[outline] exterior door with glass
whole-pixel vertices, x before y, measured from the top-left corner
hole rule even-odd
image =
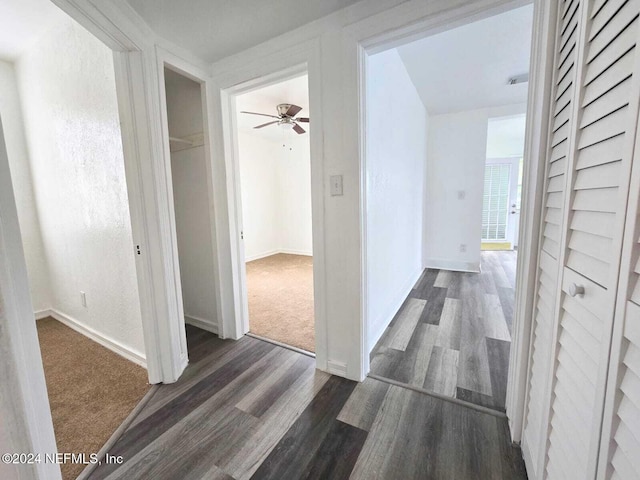
[[[519,193],[519,182],[521,158],[486,159],[483,204],[482,217],[482,243],[503,243],[506,249],[511,249],[517,245],[517,238],[520,209]]]

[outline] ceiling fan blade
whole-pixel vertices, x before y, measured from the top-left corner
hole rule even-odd
[[[267,126],[270,125],[279,123],[279,120],[270,122],[257,126],[254,127],[254,129],[259,129]]]
[[[266,114],[254,112],[241,111],[240,113],[256,115],[265,116],[273,118],[277,118],[279,119],[280,117],[268,114]]]
[[[297,124],[294,124],[293,129],[296,133],[301,134],[305,133],[305,131],[302,127]]]
[[[309,123],[309,118],[307,117],[298,117],[300,118],[295,118],[295,121],[298,122]]]
[[[289,108],[285,114],[286,115],[290,117],[293,117],[302,110],[302,107],[297,106],[292,104]]]

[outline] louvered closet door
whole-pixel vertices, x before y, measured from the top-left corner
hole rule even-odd
[[[624,312],[615,320],[620,322],[619,333],[615,338],[614,357],[617,365],[613,366],[609,377],[612,384],[607,400],[608,404],[605,410],[605,422],[598,478],[626,480],[640,480],[640,274],[640,258],[636,263],[629,282],[630,289],[624,307]],[[635,243],[631,257],[637,259],[640,254],[640,245]]]
[[[580,49],[577,90],[574,101],[579,103],[574,130],[570,134],[569,171],[570,194],[567,199],[566,231],[561,249],[563,263],[561,291],[558,296],[554,370],[548,428],[549,432],[546,472],[549,479],[590,479],[595,477],[599,447],[612,328],[619,273],[619,265],[637,113],[638,77],[636,70],[636,47],[640,1],[592,0],[584,4],[583,20],[585,24],[583,41],[584,47]]]
[[[598,479],[640,479],[640,156],[638,152],[640,138],[636,137],[636,152],[633,162],[623,250],[621,260],[621,269],[614,325],[611,358],[608,379],[606,403],[604,412],[603,431],[598,469]]]
[[[548,393],[547,387],[552,349],[555,303],[559,283],[561,234],[565,200],[565,190],[569,136],[573,123],[572,115],[573,99],[575,91],[577,38],[580,18],[579,12],[580,0],[565,0],[559,2],[558,21],[554,67],[554,84],[551,110],[553,114],[549,124],[550,137],[546,163],[546,172],[543,215],[541,228],[542,234],[540,245],[537,293],[533,327],[532,356],[528,395],[522,446],[531,478],[542,478],[544,447],[547,434],[545,408],[545,399]]]

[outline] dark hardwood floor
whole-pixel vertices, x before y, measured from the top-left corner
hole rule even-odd
[[[513,314],[516,261],[516,253],[512,251],[486,251],[481,255],[481,273],[466,273],[432,269],[426,269],[371,354],[371,374],[504,412]]]
[[[91,479],[325,479],[526,479],[520,450],[510,444],[506,419],[486,414],[420,393],[369,378],[360,384],[316,370],[313,358],[249,337],[234,342],[220,340],[214,335],[189,326],[188,333],[190,364],[178,383],[161,386],[110,451],[110,455],[123,455],[124,463],[120,465],[101,465],[90,475]]]

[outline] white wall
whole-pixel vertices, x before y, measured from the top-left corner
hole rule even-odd
[[[3,121],[6,144],[19,219],[29,278],[30,289],[34,310],[39,311],[52,307],[51,298],[48,267],[43,244],[35,198],[28,152],[24,131],[24,126],[21,107],[15,74],[14,65],[0,60],[0,116]]]
[[[0,397],[0,453],[27,452],[43,454],[56,451],[56,446],[40,351],[30,298],[27,270],[21,238],[20,229],[3,130],[2,120],[0,123],[0,383],[2,390]],[[37,478],[60,479],[59,465],[43,463],[34,465],[15,465],[2,463],[0,467],[0,478],[15,479],[33,479]]]
[[[203,145],[192,148],[171,152],[171,165],[177,238],[184,311],[187,323],[193,323],[193,319],[217,328],[218,323],[216,305],[213,250],[205,151]],[[166,76],[167,110],[169,132],[171,136],[182,137],[203,133],[202,103],[200,85],[193,81],[169,71]]]
[[[45,35],[16,62],[18,86],[23,105],[24,121],[37,209],[49,271],[49,284],[51,288],[51,307],[108,340],[144,359],[144,346],[130,222],[116,94],[112,52],[71,19],[66,19]],[[87,308],[81,305],[80,290],[86,292]]]
[[[312,255],[312,231],[310,161],[309,134],[299,135],[288,131],[282,142],[240,130],[238,134],[238,138],[245,258],[249,261],[280,252],[307,255]]]
[[[525,113],[525,104],[516,105],[433,116],[429,119],[429,142],[427,168],[427,180],[425,200],[424,251],[424,263],[426,267],[471,271],[478,271],[480,262],[481,222],[484,172],[487,152],[487,131],[489,118]],[[466,252],[461,251],[461,244],[466,245]]]
[[[522,114],[489,119],[487,133],[487,150],[486,155],[487,159],[494,158],[522,157],[524,154],[524,149],[526,125],[526,115]]]
[[[422,235],[424,180],[427,151],[427,112],[396,50],[394,49],[369,57],[367,76],[367,163],[366,167],[367,189],[367,284],[368,346],[371,350],[397,311],[422,271]]]

